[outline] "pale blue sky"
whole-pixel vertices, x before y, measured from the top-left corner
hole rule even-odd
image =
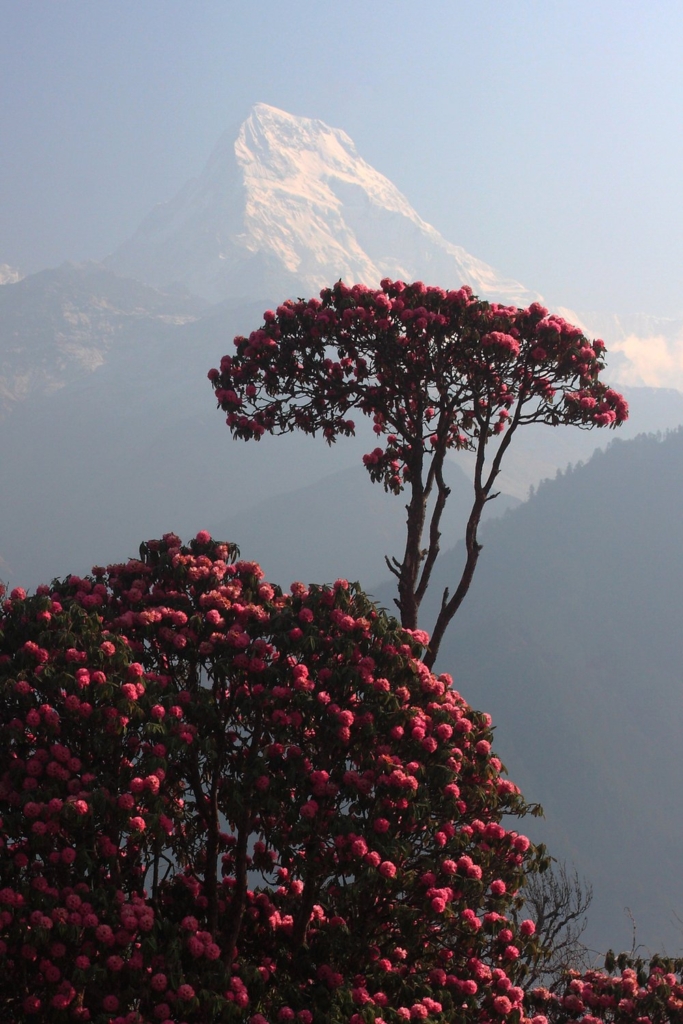
[[[559,304],[576,308],[683,315],[683,4],[678,0],[421,0],[346,0],[335,3],[318,0],[0,0],[0,260],[32,271],[70,259],[101,258],[127,236],[154,203],[169,198],[189,176],[198,173],[222,130],[242,120],[253,102],[262,101],[346,129],[364,157],[402,188],[420,214],[451,240]]]

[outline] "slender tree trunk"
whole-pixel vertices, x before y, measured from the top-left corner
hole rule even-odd
[[[421,545],[426,513],[426,504],[427,498],[422,478],[423,454],[421,450],[414,456],[410,470],[411,499],[407,507],[407,529],[405,553],[400,568],[398,583],[399,598],[397,603],[404,628],[417,629],[419,604],[416,598],[416,588],[422,558]]]
[[[205,892],[208,902],[207,923],[209,932],[215,938],[218,922],[218,895],[217,862],[218,858],[220,826],[217,797],[220,771],[216,769],[213,776],[209,796],[209,804],[207,808],[207,813],[209,824],[206,847]]]
[[[483,495],[477,495],[469,517],[466,534],[466,562],[456,590],[452,598],[448,600],[448,589],[444,593],[441,606],[431,637],[429,647],[423,659],[428,668],[432,668],[436,659],[445,632],[469,590],[474,574],[481,549],[477,536],[477,532],[486,499]]]
[[[312,865],[306,878],[299,908],[294,924],[292,937],[295,948],[302,946],[305,940],[308,925],[318,891],[320,881]],[[313,855],[312,843],[306,851],[307,864],[312,859]]]
[[[251,801],[245,792],[245,803],[240,810],[237,827],[237,843],[235,857],[235,881],[234,894],[230,909],[227,933],[225,937],[226,949],[225,961],[229,966],[233,961],[246,908],[248,881],[247,868],[248,842],[251,831],[252,807]],[[249,750],[242,770],[247,772],[258,755],[261,742],[261,713],[257,712]]]
[[[454,594],[450,599],[448,588],[444,592],[440,610],[431,634],[430,644],[424,658],[425,664],[431,669],[436,661],[441,643],[449,625],[464,600],[472,581],[482,547],[478,540],[478,529],[486,502],[496,497],[492,492],[493,485],[500,471],[501,462],[521,418],[524,401],[519,400],[515,413],[492,461],[490,470],[485,479],[485,453],[489,430],[489,414],[480,420],[474,478],[474,499],[467,525],[465,538],[466,552],[466,559],[464,568]]]
[[[247,871],[247,852],[251,811],[249,806],[244,806],[238,827],[238,835],[235,860],[235,880],[234,895],[231,903],[228,928],[225,937],[225,963],[230,966],[234,958],[246,906],[246,898],[248,882]]]
[[[445,457],[445,446],[434,455],[425,493],[425,506],[435,480],[437,485],[437,496],[434,508],[431,515],[429,529],[429,544],[417,587],[415,593],[415,598],[418,609],[427,590],[433,568],[440,550],[440,528],[441,518],[451,489],[446,486],[443,476],[443,465]]]

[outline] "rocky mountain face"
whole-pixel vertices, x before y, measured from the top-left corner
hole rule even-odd
[[[219,142],[199,179],[189,182],[174,199],[155,208],[133,237],[102,264],[66,265],[25,277],[4,263],[0,273],[0,419],[25,398],[42,396],[100,368],[117,346],[149,343],[166,332],[170,342],[174,327],[200,318],[212,303],[210,334],[218,317],[254,301],[260,305],[254,325],[266,307],[289,296],[314,293],[340,277],[377,284],[383,276],[470,283],[477,292],[521,305],[539,297],[446,240],[421,219],[391,182],[361,159],[347,134],[317,121],[297,117],[258,103],[235,136],[228,132]]]
[[[103,365],[112,349],[127,341],[144,344],[174,325],[190,322],[198,317],[205,304],[186,293],[164,294],[139,282],[123,279],[98,264],[79,266],[65,264],[57,269],[44,271],[16,281],[10,281],[0,288],[0,418],[7,415],[17,403],[28,397],[44,396],[93,372]]]

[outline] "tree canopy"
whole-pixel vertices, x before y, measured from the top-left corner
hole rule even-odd
[[[496,496],[494,486],[505,453],[517,428],[531,423],[570,424],[586,429],[618,426],[629,414],[623,397],[600,380],[605,350],[602,340],[589,341],[579,329],[535,302],[526,310],[478,300],[467,286],[454,291],[384,279],[379,290],[339,283],[322,291],[320,299],[289,301],[265,313],[262,327],[235,341],[236,353],[225,356],[209,376],[231,432],[237,438],[258,440],[264,433],[320,432],[329,444],[356,429],[350,414],[356,411],[371,418],[380,444],[362,459],[372,479],[396,494],[409,488],[404,556],[386,560],[399,585],[397,603],[404,627],[417,629],[419,609],[440,550],[440,522],[449,492],[442,472],[449,451],[467,450],[475,454],[473,503],[466,530],[467,560],[452,596],[446,590],[424,661],[433,666],[443,634],[468,590],[480,551],[477,530],[485,503]]]

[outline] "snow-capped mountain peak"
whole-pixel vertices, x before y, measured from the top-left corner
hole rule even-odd
[[[360,157],[349,135],[318,120],[298,117],[260,102],[254,106],[235,139],[223,135],[199,178],[186,184],[174,199],[155,208],[135,235],[106,261],[112,269],[162,287],[178,281],[209,301],[271,297],[274,302],[291,294],[313,293],[339,279],[376,285],[383,276],[412,280],[421,278],[450,288],[467,282],[481,295],[523,306],[539,297],[517,282],[498,275],[494,269],[446,240],[420,217],[393,183]]]

